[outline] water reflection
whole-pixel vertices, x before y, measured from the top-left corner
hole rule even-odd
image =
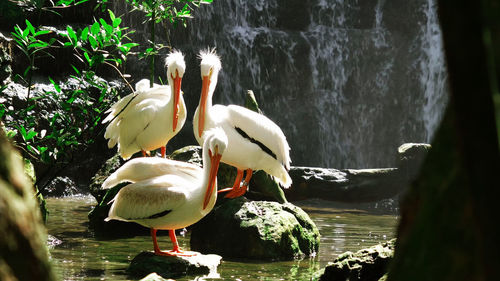
[[[218,270],[221,278],[233,280],[306,280],[318,272],[338,255],[346,251],[356,251],[362,248],[393,238],[397,217],[392,214],[375,214],[362,209],[332,207],[331,202],[316,201],[311,201],[296,203],[308,213],[319,228],[321,235],[321,243],[318,255],[298,261],[278,262],[261,262],[224,259]],[[87,214],[95,203],[91,196],[80,196],[79,197],[49,198],[47,202],[50,212],[49,220],[47,225],[49,233],[63,242],[51,249],[51,255],[58,274],[61,280],[130,280],[125,271],[133,257],[144,250],[152,250],[152,243],[149,236],[140,236],[110,240],[99,240],[87,227]],[[160,247],[167,248],[171,246],[167,231],[158,231]],[[178,236],[181,248],[189,249],[189,232],[184,236]],[[185,277],[177,280],[191,280],[196,277]]]

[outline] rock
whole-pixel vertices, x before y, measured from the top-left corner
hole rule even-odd
[[[186,146],[175,151],[171,153],[168,157],[169,158],[174,160],[181,161],[197,165],[202,168],[202,150],[200,146],[192,145],[188,146]]]
[[[103,164],[91,180],[91,184],[89,186],[89,190],[92,196],[94,196],[97,202],[101,202],[107,191],[102,189],[102,184],[106,178],[119,168],[119,167],[126,162],[120,157],[118,153],[117,153]]]
[[[289,173],[293,182],[292,186],[284,191],[287,198],[292,201],[316,198],[327,200],[351,203],[357,203],[374,202],[386,199],[394,198],[406,190],[409,184],[415,177],[419,171],[421,164],[430,148],[429,144],[417,143],[409,143],[401,145],[398,149],[398,168],[368,169],[347,169],[341,170],[326,168],[302,167],[291,167]]]
[[[189,275],[194,275],[212,277],[218,277],[216,270],[222,258],[220,256],[212,254],[208,255],[199,254],[191,257],[180,257],[158,256],[151,252],[142,252],[133,259],[127,271],[131,276],[139,278],[154,272],[164,278],[177,278]]]
[[[398,148],[398,166],[409,182],[416,178],[418,174],[428,152],[431,148],[431,144],[419,143],[405,143]]]
[[[13,150],[5,135],[3,127],[0,123],[0,238],[0,280],[56,280],[50,261],[46,241],[46,231],[43,225],[35,195],[33,186],[24,173],[22,160],[20,161],[18,153]]]
[[[279,203],[284,203],[288,202],[282,189],[278,183],[270,176],[266,173],[261,170],[253,173],[249,186],[248,191],[245,196],[251,200],[270,201],[275,201]]]
[[[340,170],[324,168],[300,167],[291,167],[289,173],[293,181],[292,186],[284,191],[287,198],[292,201],[316,198],[327,200],[351,203],[373,202],[388,198],[392,198],[404,190],[407,183],[396,168],[376,169],[364,169],[358,170],[352,169]]]
[[[9,77],[10,77],[12,73],[11,62],[12,64],[12,59],[9,40],[0,32],[0,85],[3,85],[3,81]]]
[[[320,234],[314,223],[303,210],[289,203],[281,204],[275,202],[259,201],[250,201],[243,197],[226,200],[203,219],[192,227],[191,240],[191,249],[205,253],[215,253],[227,258],[242,258],[264,260],[289,260],[314,255],[318,251]]]
[[[338,280],[363,281],[376,281],[382,278],[388,269],[388,265],[392,258],[394,253],[395,238],[387,242],[382,243],[366,249],[363,249],[355,253],[349,252],[344,253],[337,257],[332,264],[329,264],[325,269],[324,274],[320,277],[319,281]]]

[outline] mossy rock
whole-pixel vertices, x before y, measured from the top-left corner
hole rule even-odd
[[[191,242],[191,249],[205,253],[215,253],[227,258],[239,258],[263,260],[291,260],[313,255],[318,251],[320,234],[314,223],[304,211],[290,203],[280,204],[276,202],[260,201],[250,201],[243,197],[226,200],[203,219],[192,227]]]
[[[363,249],[355,253],[350,252],[346,252],[337,257],[334,261],[325,268],[324,274],[320,277],[320,281],[337,280],[364,281],[376,281],[382,279],[387,272],[389,263],[393,258],[396,239],[393,239],[387,242],[379,244],[369,248]]]
[[[90,192],[95,198],[97,202],[101,203],[103,198],[108,191],[102,189],[102,183],[115,171],[122,165],[126,162],[117,154],[116,154],[105,162],[97,172],[93,178],[91,179],[91,183],[89,187]]]
[[[158,256],[151,252],[140,252],[132,261],[127,271],[129,275],[140,278],[148,275],[154,272],[164,278],[177,278],[189,275],[201,276],[213,274],[216,274],[216,270],[221,261],[221,257],[217,255],[203,255],[199,254],[191,257]]]
[[[46,205],[46,201],[43,196],[35,185],[35,193],[41,213],[43,222],[46,223],[48,218],[49,212]],[[30,159],[23,158],[19,155],[19,159],[22,159],[24,165],[24,171],[27,177],[30,181],[32,185],[34,185],[36,181],[36,177],[33,164],[28,160]]]

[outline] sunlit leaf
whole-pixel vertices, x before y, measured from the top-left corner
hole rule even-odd
[[[82,31],[81,36],[81,40],[83,41],[87,41],[89,30],[88,26],[87,28],[86,26]]]
[[[84,52],[84,56],[89,64],[90,64],[91,60],[87,52]]]
[[[94,37],[93,36],[89,36],[88,38],[92,48],[95,49],[97,49],[98,45],[98,44]]]
[[[30,33],[31,32],[34,36],[36,32],[35,33],[35,28],[33,26],[30,22],[30,21],[26,19],[25,22],[27,26],[27,31],[28,29]]]
[[[41,31],[37,31],[35,34],[35,36],[38,36],[50,33],[52,32],[49,30],[39,30]]]
[[[72,42],[75,47],[77,43],[77,37],[75,32],[72,27],[68,25],[67,28],[68,36]]]
[[[100,30],[100,26],[98,22],[96,21],[91,27],[91,32],[93,35],[97,35],[98,34]]]

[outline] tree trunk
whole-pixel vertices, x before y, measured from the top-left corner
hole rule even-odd
[[[497,207],[500,165],[499,145],[497,136],[492,98],[492,87],[496,79],[494,75],[490,75],[488,65],[494,59],[488,58],[483,39],[485,29],[482,10],[480,4],[485,2],[441,0],[438,5],[449,75],[451,96],[449,106],[418,179],[414,182],[401,207],[402,217],[399,225],[394,259],[387,280],[498,280],[497,268],[500,263],[499,228],[495,227],[498,211]]]
[[[50,265],[46,241],[46,235],[33,187],[25,175],[19,154],[15,153],[5,137],[3,126],[0,122],[0,280],[56,280]]]

